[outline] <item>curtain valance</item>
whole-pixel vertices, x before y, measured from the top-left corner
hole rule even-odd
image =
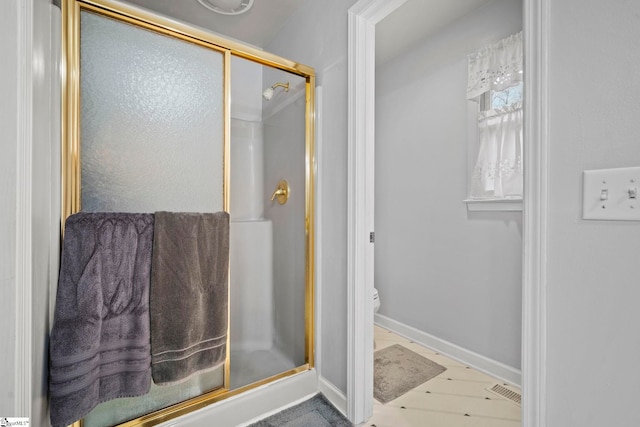
[[[522,31],[521,31],[484,48],[468,57],[468,75],[467,98],[471,100],[477,100],[480,95],[490,90],[503,90],[523,80],[523,54]]]

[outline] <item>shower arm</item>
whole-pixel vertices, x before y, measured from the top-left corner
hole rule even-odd
[[[270,87],[273,89],[274,89],[278,87],[283,87],[285,92],[288,92],[289,90],[289,84],[288,82],[286,83],[276,83]]]
[[[264,91],[262,95],[264,99],[268,101],[272,98],[274,94],[275,88],[279,87],[283,87],[285,92],[288,92],[289,88],[289,84],[288,82],[286,83],[276,83],[270,87],[269,87]]]

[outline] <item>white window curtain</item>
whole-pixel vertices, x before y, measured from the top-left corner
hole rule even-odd
[[[519,32],[484,48],[468,57],[468,75],[467,98],[471,100],[478,100],[481,95],[492,90],[500,91],[517,84],[523,80],[523,55],[522,32]]]
[[[470,194],[471,199],[490,199],[521,198],[523,185],[522,161],[523,137],[522,103],[518,102],[503,108],[481,111],[478,116],[479,146],[477,162],[471,177]],[[467,98],[478,102],[483,94],[490,97],[492,91],[502,91],[521,82],[523,77],[522,70],[523,57],[522,42],[522,31],[484,48],[475,54],[469,56]]]
[[[522,163],[523,117],[522,104],[518,103],[502,109],[480,113],[478,124],[480,145],[478,157],[471,181],[471,197],[479,199],[506,198],[515,198],[522,197],[523,179]]]

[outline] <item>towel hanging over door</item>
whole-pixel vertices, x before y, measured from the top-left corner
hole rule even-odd
[[[72,215],[66,220],[54,320],[50,341],[50,416],[53,427],[69,425],[82,418],[99,403],[115,398],[137,396],[147,393],[150,387],[151,375],[149,313],[149,286],[154,218],[152,214],[84,213]]]
[[[229,216],[227,212],[209,213],[184,213],[156,212],[151,274],[150,305],[152,374],[155,384],[168,384],[180,382],[195,374],[216,368],[223,363],[226,357],[228,306]]]

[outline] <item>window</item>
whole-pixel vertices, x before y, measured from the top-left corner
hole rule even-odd
[[[523,99],[523,91],[524,85],[522,81],[520,81],[514,86],[509,87],[503,90],[492,90],[482,95],[480,101],[483,111],[504,108],[516,103],[521,103]]]
[[[469,182],[469,203],[481,201],[501,202],[500,206],[505,206],[505,202],[522,199],[523,178],[522,167],[523,129],[522,122],[523,76],[522,31],[483,48],[478,52],[469,56],[467,99],[478,103],[477,130],[477,159]]]

